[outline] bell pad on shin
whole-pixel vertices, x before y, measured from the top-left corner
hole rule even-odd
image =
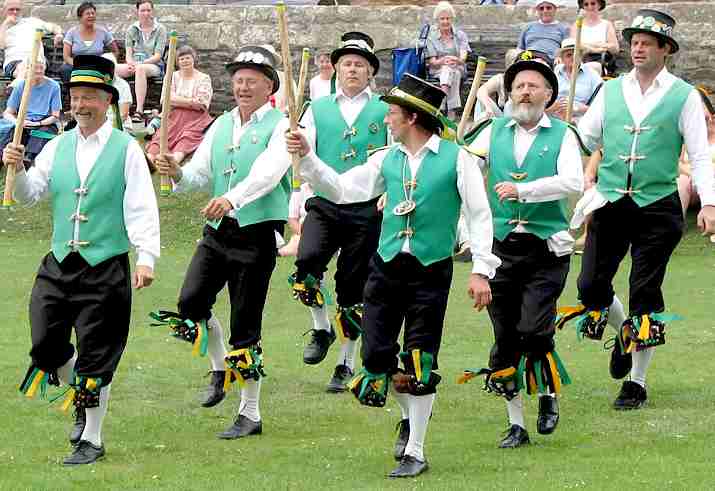
[[[162,310],[150,312],[149,316],[157,322],[149,324],[152,326],[168,326],[173,332],[173,336],[186,341],[192,344],[195,342],[199,334],[199,326],[191,320],[182,318],[179,313]]]
[[[266,376],[263,363],[262,349],[259,344],[231,351],[225,357],[225,362],[227,374],[231,374],[233,376],[225,376],[225,386],[226,390],[230,385],[234,377],[242,385],[248,380],[253,380],[257,381],[262,377]]]
[[[426,395],[436,393],[436,386],[441,382],[441,376],[435,372],[431,372],[429,381],[425,384],[418,380],[414,374],[409,374],[402,371],[399,371],[392,376],[392,382],[395,390],[400,393],[406,393],[417,396]]]
[[[630,317],[624,321],[621,331],[621,338],[623,342],[625,353],[632,353],[634,350],[639,351],[660,345],[665,344],[665,330],[666,324],[653,315],[644,315]]]
[[[321,307],[326,303],[325,298],[320,288],[320,281],[309,274],[302,282],[297,282],[296,277],[297,273],[293,273],[288,280],[292,288],[292,294],[294,299],[299,301],[309,307]]]
[[[337,306],[336,320],[337,330],[343,340],[356,340],[362,335],[362,329],[361,325],[364,308],[364,304],[356,304],[348,307]]]
[[[370,372],[363,367],[354,378],[348,383],[348,388],[355,396],[361,404],[373,407],[384,407],[386,402],[388,385],[386,373],[375,374]]]
[[[68,400],[65,404],[65,410],[69,405],[70,396],[72,403],[78,410],[99,407],[100,390],[103,385],[101,378],[94,378],[75,375],[73,383],[70,384],[71,389],[68,395]]]
[[[33,363],[29,367],[19,387],[19,391],[24,394],[29,398],[33,398],[37,393],[39,391],[41,398],[45,399],[47,395],[48,386],[52,385],[57,386],[61,385],[55,371],[47,372],[41,369]]]
[[[601,340],[607,324],[609,313],[609,308],[597,310],[588,310],[580,317],[577,323],[577,332],[579,336],[594,340]]]
[[[465,383],[469,380],[478,376],[485,375],[485,380],[483,390],[490,393],[503,397],[507,400],[511,400],[517,396],[519,391],[519,387],[516,368],[510,366],[502,369],[496,370],[488,368],[484,368],[477,370],[465,370],[462,376],[458,379],[458,383]]]

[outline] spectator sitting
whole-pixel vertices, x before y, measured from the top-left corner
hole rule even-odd
[[[164,72],[165,64],[162,57],[167,44],[168,35],[166,27],[154,19],[154,8],[152,0],[137,0],[136,5],[138,20],[131,25],[127,31],[125,40],[126,62],[118,66],[117,72],[122,78],[135,77],[136,110],[133,119],[143,122],[144,118],[143,112],[147,91],[147,78],[161,78]]]
[[[63,50],[63,57],[64,63],[60,70],[63,82],[69,82],[72,70],[74,56],[81,55],[101,55],[106,51],[110,51],[115,55],[114,63],[118,54],[117,44],[112,35],[106,28],[96,25],[96,8],[93,3],[86,1],[79,5],[76,12],[80,24],[67,31],[64,41]]]
[[[308,183],[303,183],[298,191],[291,194],[289,205],[288,221],[288,225],[292,233],[292,235],[288,243],[282,246],[278,250],[278,255],[283,257],[288,256],[296,256],[303,224],[307,213],[305,209],[305,204],[308,199],[314,196],[313,190]]]
[[[600,11],[606,7],[606,0],[579,0],[578,6],[585,11],[584,21],[581,34],[583,53],[583,61],[599,74],[606,74],[605,67],[612,66],[619,49],[619,45],[615,28],[612,22],[601,18]],[[576,27],[574,23],[571,28],[570,37],[576,38]]]
[[[117,74],[117,61],[115,55],[112,53],[105,53],[101,56],[113,62],[114,63],[115,69],[114,77],[112,84],[117,90],[119,95],[118,104],[122,126],[125,131],[131,131],[133,126],[129,115],[130,107],[133,102],[130,86],[124,79]],[[114,113],[113,104],[111,104],[107,112],[107,118],[110,122],[114,122]]]
[[[569,37],[569,28],[556,20],[556,15],[557,5],[550,0],[538,0],[534,8],[537,14],[538,20],[527,24],[519,37],[517,47],[521,50],[529,49],[546,53],[550,59],[552,65],[563,40]]]
[[[449,2],[441,1],[436,5],[433,15],[434,19],[437,23],[437,29],[431,29],[426,48],[426,61],[430,76],[439,79],[439,84],[447,96],[444,101],[442,109],[446,112],[447,116],[453,120],[456,116],[456,110],[461,107],[461,99],[460,95],[461,81],[465,73],[467,55],[471,50],[466,34],[462,31],[454,28],[455,11]]]
[[[332,91],[332,80],[335,72],[330,60],[330,50],[318,52],[315,62],[319,70],[318,74],[309,81],[309,91],[310,99],[315,100],[323,96],[330,95]]]
[[[22,143],[25,147],[26,158],[31,162],[53,135],[58,134],[58,125],[61,109],[61,95],[59,83],[45,76],[46,62],[42,59],[36,62],[34,71],[33,82],[29,97],[26,116],[23,125]],[[25,80],[21,80],[13,90],[7,102],[7,106],[0,121],[0,153],[4,150],[5,146],[12,141],[21,99],[25,84]]]
[[[475,107],[475,112],[474,121],[483,118],[488,118],[496,116],[502,116],[508,97],[505,91],[503,73],[500,73],[493,76],[486,82],[481,85],[477,92],[477,100],[478,104]],[[505,55],[505,69],[509,67],[514,61],[519,53],[519,49],[509,49]]]
[[[573,70],[574,62],[575,40],[571,38],[563,40],[559,55],[562,63],[556,66],[554,71],[558,80],[558,97],[555,103],[547,109],[547,113],[565,121],[571,82],[571,75]],[[602,79],[594,70],[582,64],[578,69],[576,81],[572,112],[573,124],[588,110],[588,104],[597,88],[602,84]]]
[[[18,78],[24,77],[24,68],[22,61],[30,58],[36,30],[42,30],[46,32],[55,34],[55,46],[62,44],[63,32],[60,26],[32,17],[22,17],[22,10],[23,6],[21,0],[5,0],[3,10],[4,20],[0,26],[0,48],[5,50],[3,69],[5,77]],[[44,56],[41,45],[41,57]]]
[[[196,52],[190,46],[182,46],[176,53],[179,70],[175,71],[172,78],[171,93],[171,110],[168,116],[162,115],[162,124],[168,124],[168,151],[173,154],[177,162],[181,163],[186,156],[194,152],[201,142],[204,131],[211,123],[212,119],[208,111],[213,94],[211,79],[209,75],[196,70],[195,65],[197,58]],[[159,152],[160,134],[156,132],[146,150],[151,163]]]

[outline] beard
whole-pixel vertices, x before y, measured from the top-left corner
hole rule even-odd
[[[512,108],[511,115],[513,119],[517,121],[517,123],[522,124],[536,123],[543,115],[545,108],[545,103],[538,104],[534,102],[530,102],[526,103],[515,103]]]

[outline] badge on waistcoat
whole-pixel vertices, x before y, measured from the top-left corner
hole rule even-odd
[[[393,209],[393,214],[397,216],[403,216],[408,214],[415,210],[416,206],[416,202],[411,199],[406,199],[397,204]]]
[[[375,134],[377,134],[379,131],[379,127],[377,123],[373,122],[374,123],[370,123],[368,128],[370,133]]]

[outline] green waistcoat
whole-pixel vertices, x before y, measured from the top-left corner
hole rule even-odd
[[[626,105],[622,88],[622,78],[607,82],[604,86],[605,98],[603,133],[603,159],[599,166],[597,189],[611,202],[617,201],[628,193],[639,207],[643,207],[677,191],[678,162],[683,142],[683,138],[678,127],[679,119],[684,105],[693,87],[678,78],[659,103],[637,127]],[[631,175],[629,190],[629,171]]]
[[[366,162],[369,150],[385,146],[387,142],[387,130],[383,120],[389,107],[376,96],[371,97],[358,116],[353,125],[349,127],[345,121],[335,100],[335,94],[317,99],[311,106],[316,130],[316,154],[324,162],[340,174]]]
[[[521,203],[515,200],[505,200],[500,202],[494,188],[497,183],[504,182],[525,183],[557,174],[557,161],[567,125],[558,119],[550,118],[552,127],[541,127],[526,155],[521,168],[517,167],[513,149],[515,126],[506,127],[511,118],[495,118],[492,125],[489,158],[490,166],[488,182],[488,195],[493,217],[495,237],[501,241],[519,224],[528,232],[545,239],[558,232],[569,229],[566,209],[567,203],[566,199],[535,203]]]
[[[265,151],[276,126],[284,116],[278,109],[271,109],[258,121],[250,124],[241,137],[237,148],[233,148],[233,139],[234,117],[229,113],[224,114],[213,124],[217,125],[211,150],[211,165],[213,185],[213,197],[220,197],[247,177],[255,161],[261,153]],[[237,213],[238,222],[242,227],[266,221],[287,221],[288,205],[291,189],[289,173],[287,172],[276,187],[268,194],[240,208]],[[206,222],[216,230],[221,219]]]
[[[457,185],[457,167],[459,147],[454,143],[441,139],[438,154],[428,151],[418,170],[417,175],[413,177],[406,155],[395,146],[390,149],[384,159],[381,172],[385,183],[387,202],[384,210],[378,252],[385,262],[392,260],[401,250],[406,236],[410,237],[410,249],[412,254],[425,266],[446,258],[451,257],[456,235],[461,203]],[[416,209],[408,215],[396,216],[391,212],[397,204],[404,200],[410,181],[417,182],[412,198],[416,203]]]
[[[119,130],[113,129],[110,137],[82,185],[80,181],[76,162],[77,130],[69,131],[59,137],[49,181],[49,190],[51,195],[53,222],[52,252],[60,264],[70,252],[76,251],[92,266],[117,255],[128,252],[130,244],[124,220],[125,170],[126,151],[131,137]],[[79,223],[79,237],[74,239],[75,223]]]

